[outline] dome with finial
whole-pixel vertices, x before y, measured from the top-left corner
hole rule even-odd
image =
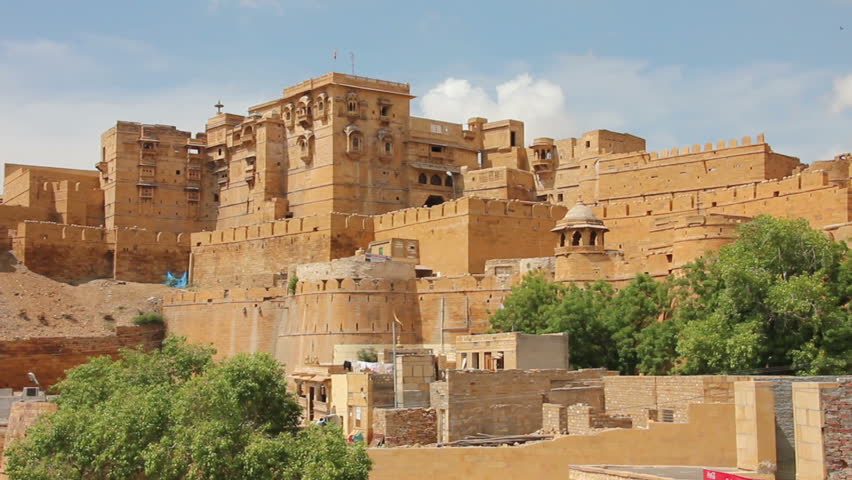
[[[577,229],[578,228],[587,228],[608,230],[603,221],[599,219],[591,208],[583,203],[581,199],[576,203],[557,224],[557,226],[551,231],[558,231],[567,228]]]

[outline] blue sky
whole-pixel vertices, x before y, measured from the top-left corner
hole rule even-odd
[[[765,132],[774,149],[809,162],[852,150],[852,0],[576,1],[535,2],[469,1],[443,2],[240,0],[105,1],[93,0],[27,2],[2,0],[0,24],[0,162],[91,168],[98,157],[99,135],[118,119],[169,124],[198,132],[220,97],[229,112],[243,113],[247,106],[279,96],[282,87],[331,70],[350,72],[349,53],[355,52],[356,74],[412,83],[414,113],[459,122],[473,115],[526,121],[528,142],[535,136],[570,137],[600,127],[646,137],[650,151]]]

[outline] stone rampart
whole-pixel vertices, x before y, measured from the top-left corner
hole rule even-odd
[[[358,248],[365,248],[373,238],[370,218],[365,216],[333,213],[326,215],[320,215],[206,232],[191,234],[192,254],[192,282],[205,287],[240,285],[264,287],[274,285],[278,274],[287,272],[291,265],[326,261],[353,255]]]
[[[157,232],[135,229],[116,229],[109,232],[111,237],[114,241],[114,279],[137,282],[160,283],[167,270],[179,275],[188,269],[190,252],[189,234],[166,232]]]
[[[154,348],[160,345],[164,335],[164,329],[160,326],[117,326],[114,335],[86,337],[54,337],[4,340],[0,341],[0,388],[12,388],[17,390],[31,385],[27,377],[28,372],[35,373],[43,388],[47,388],[61,379],[64,375],[65,370],[86,362],[89,357],[104,355],[116,355],[119,348],[141,345],[147,348]]]
[[[113,274],[114,246],[109,242],[107,230],[99,227],[89,227],[42,222],[27,221],[19,224],[12,242],[14,252],[17,258],[32,271],[60,281],[74,282],[100,278],[111,278]]]

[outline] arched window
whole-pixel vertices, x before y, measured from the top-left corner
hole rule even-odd
[[[453,185],[453,177],[451,176],[447,176],[444,184],[445,186],[452,187]]]
[[[593,246],[596,245],[597,245],[597,232],[593,231],[590,234],[589,244]]]
[[[580,246],[581,244],[582,237],[580,232],[576,231],[572,236],[572,246]]]
[[[426,174],[421,172],[418,178],[418,183],[422,184],[426,184],[428,183],[428,179]]]
[[[566,236],[565,232],[563,231],[560,236],[560,247],[564,247],[565,246]]]
[[[353,152],[360,152],[361,150],[361,139],[359,135],[355,134],[354,133],[351,137],[352,149]]]
[[[384,152],[387,154],[391,154],[392,152],[392,143],[390,142],[385,142],[384,145]]]
[[[431,185],[434,185],[441,186],[443,182],[442,181],[440,176],[436,174],[432,176],[430,181]]]
[[[348,103],[348,111],[351,112],[355,112],[357,108],[357,102],[350,100]]]

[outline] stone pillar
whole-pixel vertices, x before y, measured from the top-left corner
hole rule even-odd
[[[736,429],[737,467],[746,470],[757,471],[763,462],[764,466],[770,464],[774,466],[777,462],[776,451],[774,394],[772,382],[762,382],[744,381],[746,382],[735,382]]]

